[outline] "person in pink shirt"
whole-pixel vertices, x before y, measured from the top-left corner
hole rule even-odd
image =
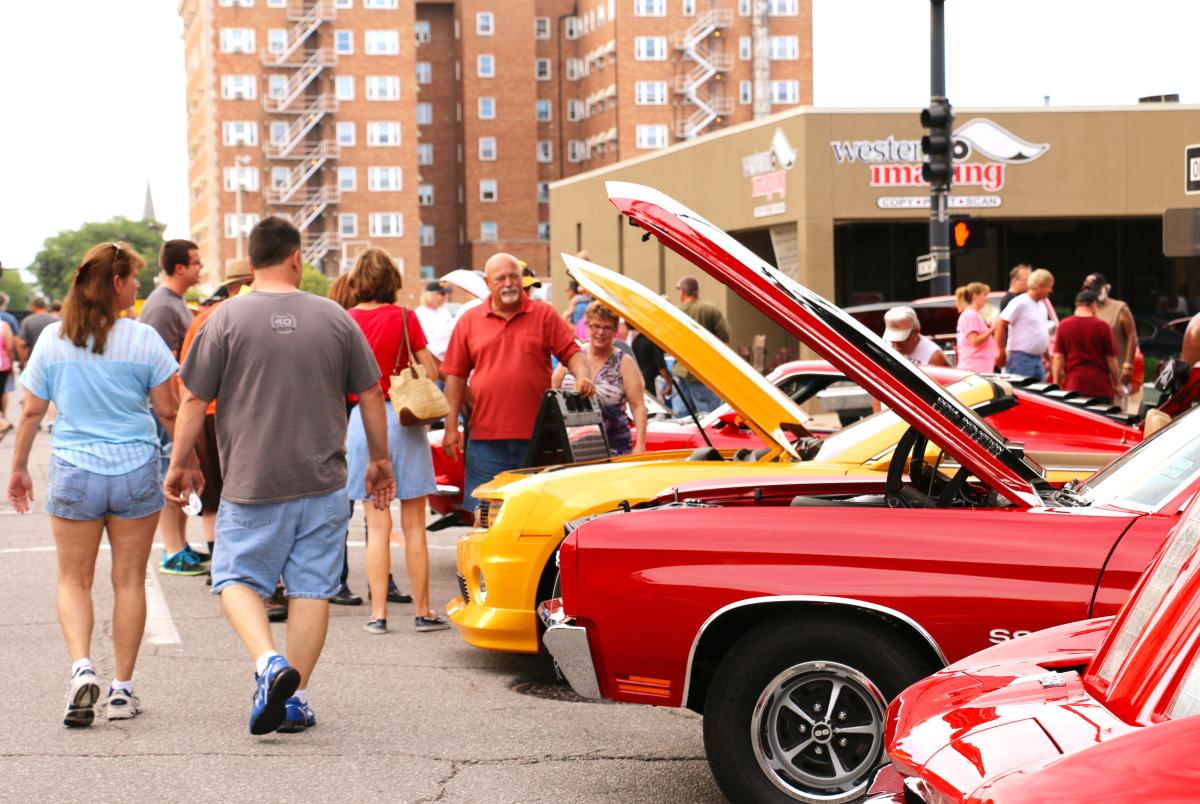
[[[990,325],[985,321],[981,311],[988,301],[990,290],[988,285],[978,282],[973,282],[959,288],[956,294],[961,311],[957,324],[957,368],[984,373],[993,372],[998,350],[993,334],[994,324]]]

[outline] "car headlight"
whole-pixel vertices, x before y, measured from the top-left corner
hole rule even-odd
[[[487,589],[485,580],[482,569],[477,567],[475,570],[475,579],[478,590],[478,601],[482,603],[486,602],[487,594]]]
[[[475,512],[474,526],[477,528],[487,529],[496,522],[499,516],[504,500],[499,498],[481,498]]]

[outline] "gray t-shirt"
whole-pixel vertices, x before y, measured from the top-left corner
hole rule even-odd
[[[327,299],[304,292],[272,293],[258,291],[225,301],[203,325],[179,373],[188,390],[206,400],[217,399],[216,430],[223,481],[222,499],[237,503],[265,503],[325,494],[344,487],[347,481],[345,450],[347,419],[345,395],[361,392],[380,382],[379,366],[360,328],[340,306]]]
[[[31,352],[44,329],[51,324],[55,323],[58,319],[49,313],[33,313],[25,317],[21,322],[17,335]]]
[[[143,304],[138,320],[154,328],[163,339],[174,355],[178,357],[181,345],[192,320],[193,316],[182,297],[164,285],[153,290]]]

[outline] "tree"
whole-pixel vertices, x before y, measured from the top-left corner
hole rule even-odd
[[[301,290],[321,296],[327,296],[331,282],[324,274],[318,271],[312,265],[306,264],[303,267],[300,285]]]
[[[4,269],[0,278],[0,291],[9,296],[9,309],[16,310],[27,309],[28,299],[31,294],[32,289],[25,283],[17,269]]]
[[[50,299],[62,299],[71,286],[75,270],[88,250],[99,243],[114,241],[126,242],[146,260],[147,266],[137,274],[141,285],[138,298],[145,298],[154,288],[154,279],[159,270],[157,260],[163,241],[163,224],[149,220],[135,221],[122,216],[117,216],[105,222],[86,223],[77,230],[64,230],[45,240],[29,269],[36,277],[43,293]]]

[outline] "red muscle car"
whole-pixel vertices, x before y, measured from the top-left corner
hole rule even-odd
[[[1193,802],[1200,798],[1200,764],[1193,741],[1200,736],[1200,662],[1200,504],[1195,499],[1117,617],[1090,620],[1050,629],[976,654],[907,689],[893,701],[888,713],[887,746],[893,765],[878,776],[870,800],[874,804],[916,802],[981,802],[1102,801]],[[1193,447],[1191,460],[1200,460],[1200,447]]]
[[[660,507],[604,515],[576,525],[560,549],[561,596],[542,605],[546,645],[576,692],[630,702],[686,707],[703,714],[705,747],[717,782],[733,801],[841,802],[862,796],[882,759],[885,704],[910,683],[989,644],[1062,623],[1115,612],[1175,522],[1184,503],[1200,490],[1200,415],[1189,414],[1127,452],[1084,485],[1054,489],[1025,453],[842,311],[769,265],[685,206],[646,187],[613,183],[609,193],[621,213],[747,298],[910,424],[884,477],[857,476],[682,486],[664,491]]]

